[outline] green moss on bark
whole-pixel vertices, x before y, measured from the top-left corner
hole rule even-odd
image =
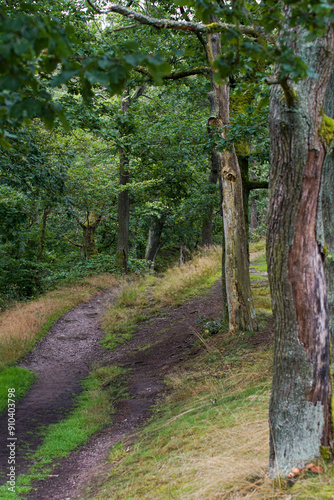
[[[319,137],[329,146],[332,142],[334,138],[334,119],[331,118],[324,114],[322,116],[322,121],[319,130]]]

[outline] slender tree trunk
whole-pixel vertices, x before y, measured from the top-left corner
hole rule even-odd
[[[115,266],[122,268],[127,273],[128,252],[129,244],[129,210],[130,206],[129,197],[129,193],[127,189],[123,189],[118,196],[118,235],[115,259]],[[119,182],[120,186],[125,186],[129,181],[129,170],[128,172],[129,161],[127,153],[124,147],[119,148],[120,159]],[[121,108],[122,113],[127,114],[130,104],[130,99],[127,93],[122,99]]]
[[[270,409],[270,473],[274,476],[287,474],[293,466],[301,467],[319,455],[321,446],[328,446],[331,439],[330,397],[331,391],[329,360],[329,336],[327,296],[323,262],[324,257],[316,237],[316,223],[322,168],[325,156],[324,140],[319,133],[325,92],[333,64],[333,52],[334,40],[332,30],[328,35],[311,42],[305,41],[303,31],[299,28],[298,41],[295,45],[296,54],[304,58],[317,74],[317,79],[309,77],[291,87],[285,82],[284,93],[279,85],[272,86],[270,104],[271,173],[267,239],[267,259],[273,309],[275,336],[274,373]]]
[[[252,196],[251,199],[251,230],[254,231],[257,229],[258,225],[258,212],[256,202],[258,198],[257,196]]]
[[[45,246],[45,239],[46,227],[48,215],[49,215],[51,211],[51,207],[45,207],[43,211],[42,226],[40,245],[39,251],[36,260],[36,264],[39,264],[43,254]]]
[[[202,246],[212,246],[212,228],[213,210],[213,206],[212,202],[209,202],[206,213],[203,218],[202,235]],[[213,82],[211,77],[212,85],[212,90],[208,94],[210,105],[210,117],[207,123],[208,134],[211,139],[213,135],[213,131],[210,125],[212,118],[214,123],[216,122],[218,115],[219,111],[217,99],[216,94],[213,83]],[[208,181],[210,185],[215,185],[217,184],[219,168],[219,158],[214,143],[212,143],[211,146],[210,158],[209,162],[210,166],[210,172]]]
[[[160,243],[161,241],[161,236],[164,224],[163,219],[159,218],[155,218],[150,227],[145,255],[145,259],[153,262],[154,263],[158,252],[161,247]]]
[[[247,330],[258,330],[251,290],[249,271],[249,263],[247,249],[247,237],[243,201],[242,179],[237,157],[233,146],[231,151],[219,152],[220,164],[220,173],[223,197],[223,216],[225,240],[225,264],[226,284],[229,318],[229,329],[232,333],[238,329]],[[219,111],[217,125],[221,131],[222,135],[225,134],[224,128],[229,122],[229,83],[222,85],[215,85]],[[216,58],[221,54],[220,34],[208,35],[208,52],[211,65]]]

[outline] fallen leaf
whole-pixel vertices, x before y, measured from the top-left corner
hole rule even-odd
[[[301,469],[297,468],[292,468],[291,472],[296,475],[300,475],[301,471]]]
[[[302,470],[298,468],[292,468],[291,471],[288,476],[289,479],[292,479],[297,477],[301,474]]]
[[[309,464],[306,468],[310,471],[316,474],[323,474],[323,469],[319,466],[313,464]]]

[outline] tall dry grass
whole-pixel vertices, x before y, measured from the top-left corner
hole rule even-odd
[[[105,343],[108,348],[113,348],[130,339],[137,323],[158,312],[161,308],[180,304],[190,297],[208,289],[221,275],[221,264],[222,256],[220,247],[212,247],[198,255],[192,260],[181,267],[177,266],[171,267],[161,279],[151,275],[146,276],[134,283],[124,285],[114,306],[105,312],[102,325],[106,332]]]
[[[112,275],[103,275],[89,278],[84,282],[80,282],[64,287],[60,287],[28,303],[19,303],[10,309],[5,311],[0,314],[0,370],[13,363],[23,356],[45,330],[55,321],[69,309],[87,301],[102,288],[114,285],[118,282]]]
[[[163,280],[157,283],[153,290],[153,296],[156,302],[163,306],[168,306],[185,299],[197,293],[215,281],[220,277],[222,270],[222,252],[220,246],[214,246],[204,250],[192,260],[186,263],[181,267],[175,266],[169,269],[166,273]]]

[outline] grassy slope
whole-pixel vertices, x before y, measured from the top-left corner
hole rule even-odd
[[[170,389],[167,400],[157,408],[150,424],[140,433],[126,442],[113,448],[110,455],[110,473],[95,498],[140,499],[226,499],[251,498],[261,499],[282,498],[325,499],[334,498],[334,486],[332,482],[334,468],[329,464],[322,463],[325,472],[322,476],[306,473],[293,484],[283,481],[277,482],[265,478],[269,448],[268,409],[271,382],[273,349],[270,343],[265,343],[265,333],[271,317],[271,308],[268,283],[265,276],[255,276],[253,283],[254,300],[262,332],[262,341],[257,341],[257,334],[241,332],[232,337],[225,331],[206,339],[201,354],[185,363],[166,380]],[[264,243],[257,243],[251,247],[252,273],[266,272]]]
[[[125,286],[116,303],[104,316],[103,327],[106,333],[104,343],[104,347],[112,349],[130,339],[138,323],[154,315],[158,315],[162,308],[180,304],[195,294],[198,295],[205,292],[209,287],[221,277],[221,252],[219,248],[206,252],[186,264],[181,268],[174,266],[167,271],[162,279],[149,275],[134,283],[129,286]]]

